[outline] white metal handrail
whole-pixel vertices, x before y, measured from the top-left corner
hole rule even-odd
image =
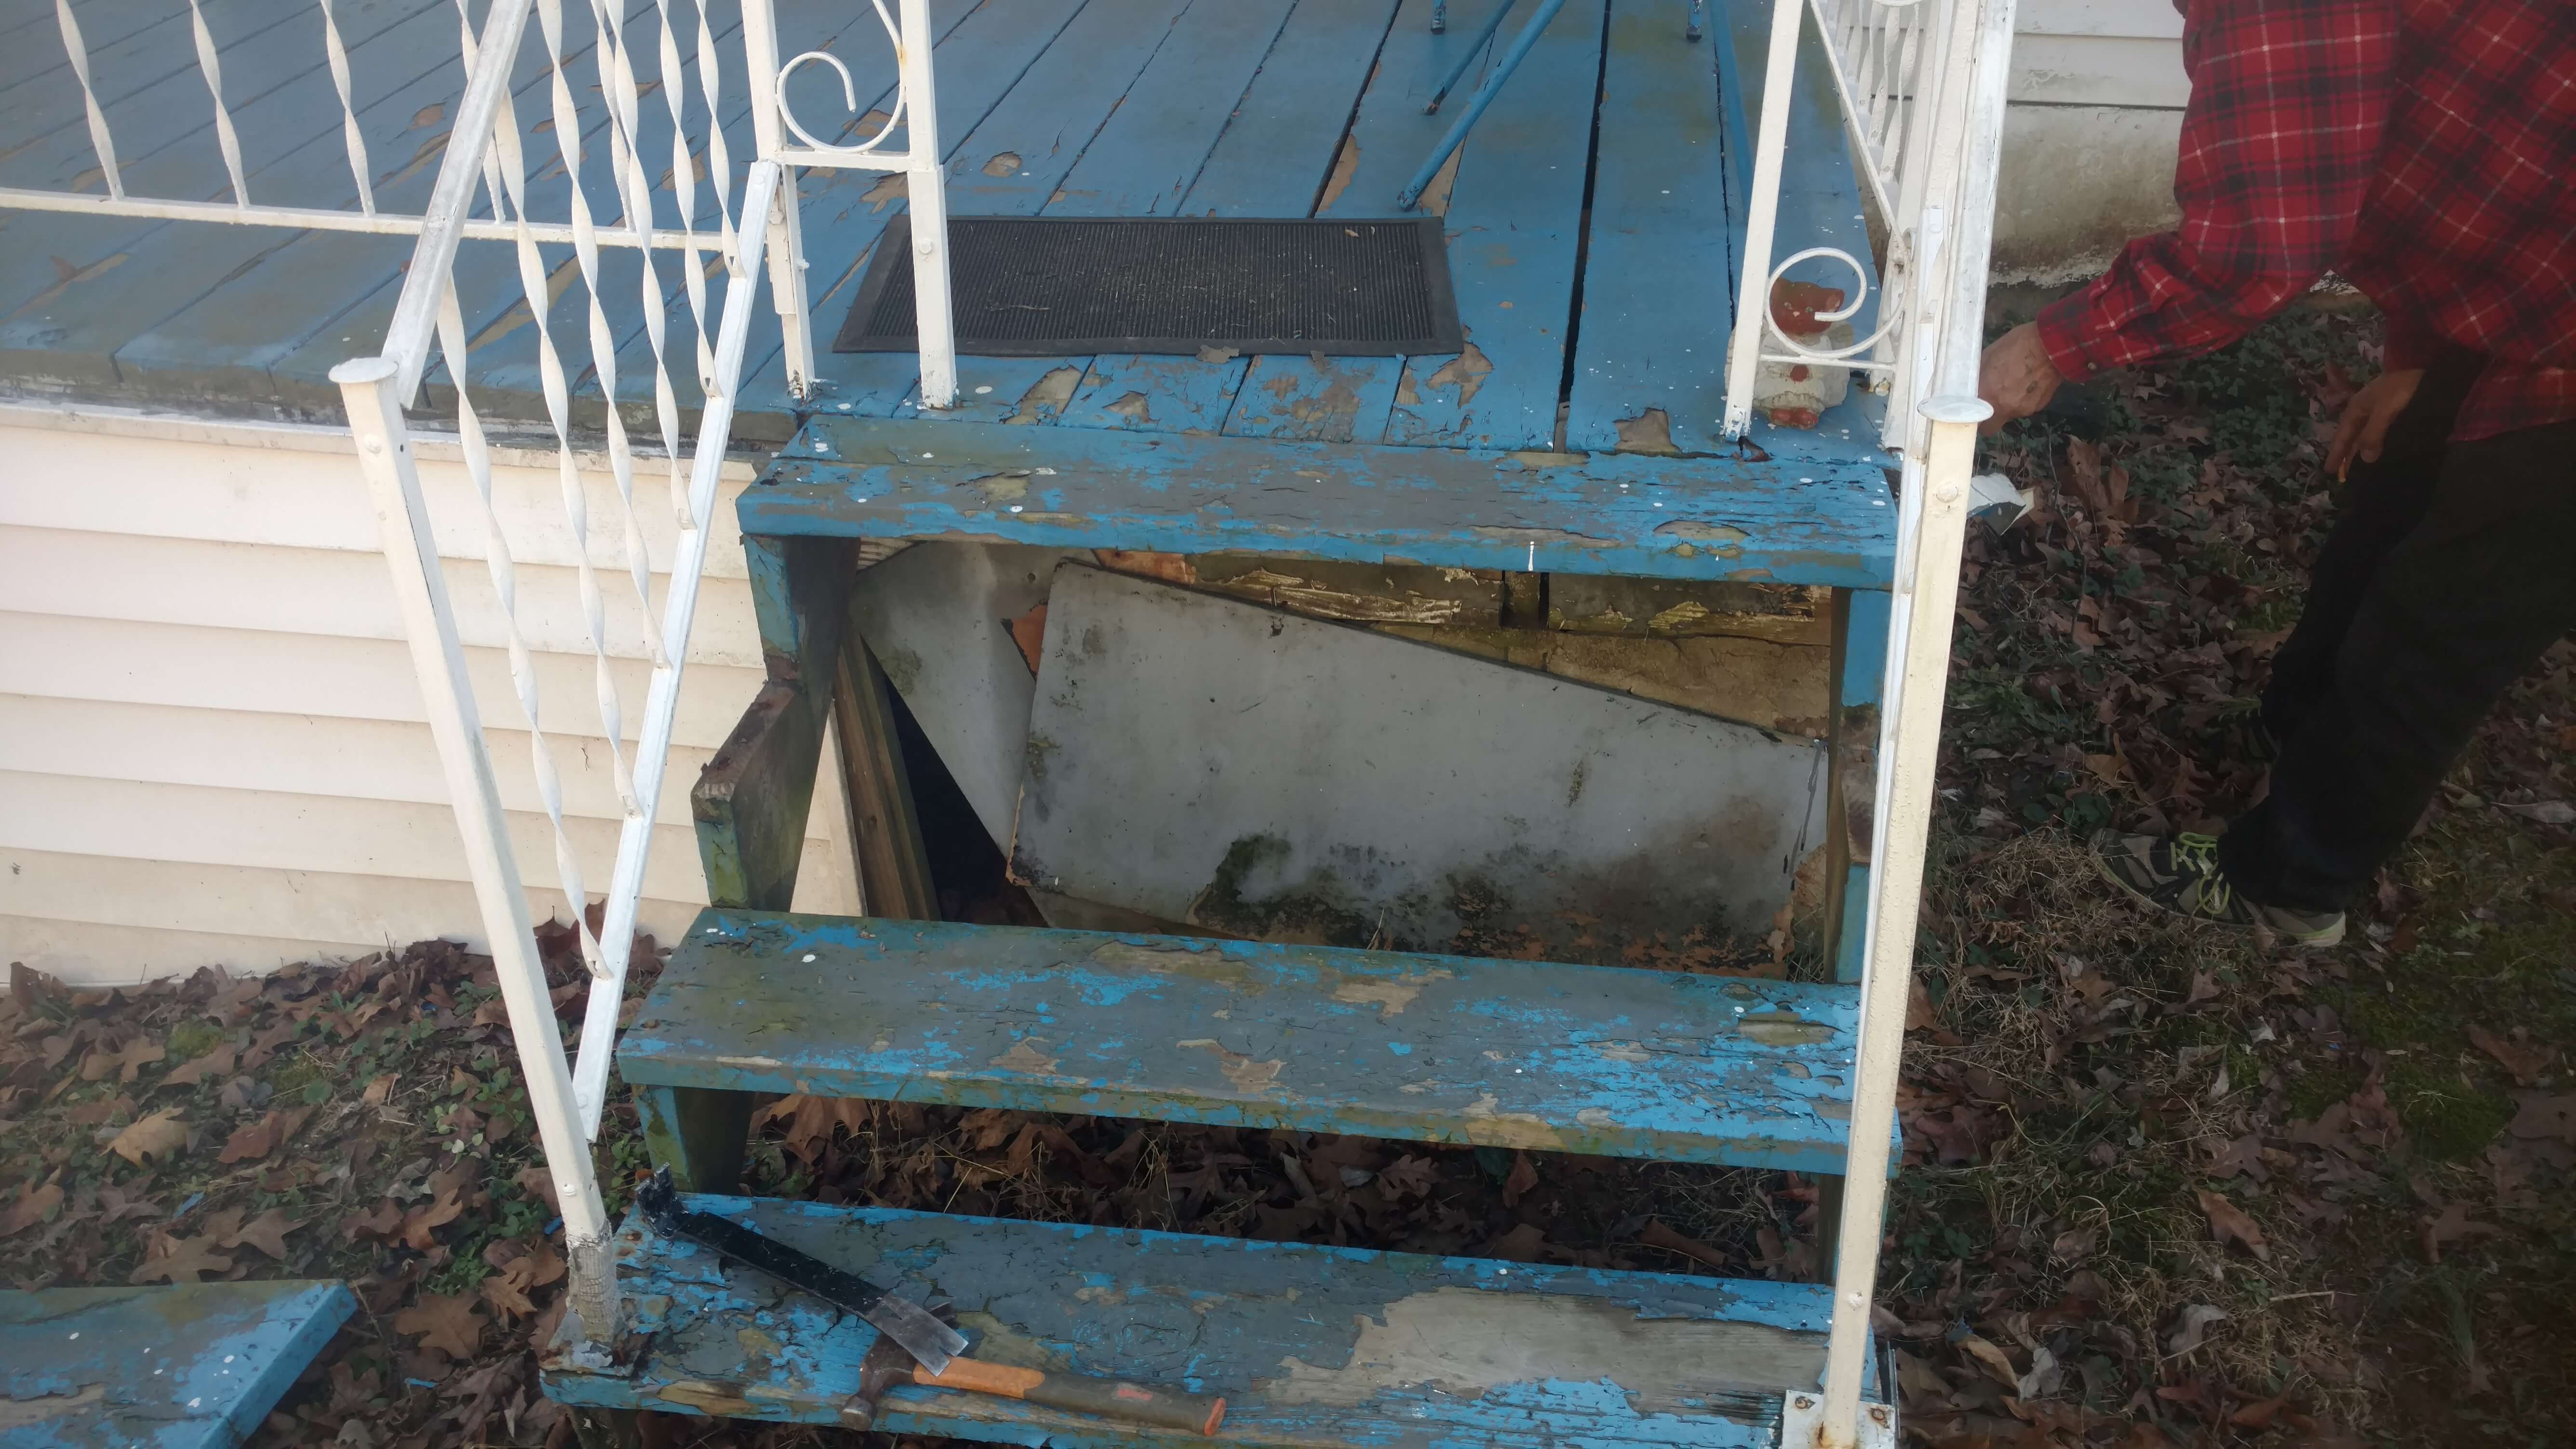
[[[862,146],[821,145],[785,110],[780,82],[798,64],[827,63],[850,75],[839,59],[812,51],[781,68],[770,0],[739,0],[755,157],[737,178],[725,136],[725,62],[711,0],[654,0],[649,18],[634,1],[520,0],[456,1],[463,86],[429,197],[416,214],[388,205],[370,173],[363,80],[383,61],[370,36],[351,42],[330,0],[315,0],[315,33],[278,25],[274,44],[310,34],[340,111],[347,205],[287,205],[260,200],[266,158],[250,155],[224,83],[224,54],[202,0],[183,0],[221,171],[173,186],[173,162],[150,160],[161,195],[133,185],[147,168],[119,156],[115,119],[123,98],[103,91],[73,0],[55,0],[55,24],[80,101],[99,189],[0,186],[0,206],[24,210],[416,237],[415,249],[379,352],[335,369],[367,482],[565,1226],[577,1342],[613,1339],[618,1309],[604,1210],[586,1143],[597,1131],[696,605],[762,275],[771,282],[793,392],[811,390],[812,356],[793,166],[902,171],[910,196],[924,405],[951,406],[957,390],[928,0],[899,0],[900,20],[873,0],[898,64],[889,122]],[[458,256],[468,240],[509,246],[553,443],[598,714],[623,817],[597,932],[587,924],[587,872],[570,830],[533,658],[474,382],[465,308],[500,300],[459,297]],[[591,979],[577,1055],[568,1060],[533,933],[530,908],[413,458],[410,408],[435,363],[444,368],[459,451],[482,506],[485,556],[557,874]],[[625,591],[653,619],[652,568],[635,487],[638,467],[665,471],[677,530],[634,747],[610,666],[607,595]],[[616,504],[597,530],[577,461],[594,442],[572,419],[572,376],[554,314],[561,282],[541,248],[572,247],[588,370],[609,404],[600,427]],[[650,365],[651,443],[639,448],[619,407],[621,358]],[[644,151],[646,91],[659,89],[672,135],[662,216]],[[638,248],[642,349],[632,345],[626,296],[611,296],[601,248]],[[694,438],[684,440],[668,312],[685,304],[684,360],[704,394]],[[531,214],[548,171],[560,170],[559,215]],[[514,95],[523,75],[544,119],[523,128]],[[721,262],[724,294],[711,312],[708,262]],[[656,84],[639,80],[637,42],[650,46]]]
[[[1899,1079],[1977,427],[1992,411],[1976,394],[2015,0],[1916,0],[1940,25],[1909,42],[1940,63],[1915,72],[1905,104],[1906,157],[1897,175],[1900,209],[1889,218],[1892,251],[1904,248],[1912,283],[1891,299],[1880,343],[1893,380],[1888,435],[1901,454],[1896,553],[1882,688],[1858,1045],[1826,1369],[1821,1394],[1789,1394],[1783,1445],[1837,1449],[1896,1442],[1892,1385],[1882,1387],[1890,1403],[1862,1403]],[[1748,259],[1748,275],[1777,275],[1764,257]],[[1875,0],[1819,0],[1819,11],[1866,4]],[[1857,128],[1854,89],[1841,93]]]

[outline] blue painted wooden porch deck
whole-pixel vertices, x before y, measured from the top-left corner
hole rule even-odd
[[[964,406],[936,421],[920,416],[909,357],[821,353],[815,411],[833,418],[1408,448],[1638,454],[1684,482],[1707,472],[1686,455],[1725,455],[1717,429],[1765,22],[1759,6],[1716,6],[1707,43],[1685,42],[1680,0],[1576,0],[1559,15],[1427,199],[1444,217],[1469,350],[1456,357],[963,359]],[[952,211],[960,215],[1382,216],[1450,117],[1422,115],[1421,100],[1480,27],[1473,0],[1432,36],[1428,0],[933,0]],[[336,419],[330,365],[376,346],[398,290],[407,240],[43,214],[0,212],[0,384],[19,391]],[[243,0],[211,16],[256,200],[315,206],[354,205],[316,19],[302,0]],[[381,208],[418,208],[443,151],[445,112],[462,86],[452,10],[434,0],[348,0],[340,9]],[[90,50],[133,192],[214,199],[227,194],[186,20],[175,11],[149,24],[95,23]],[[0,83],[0,183],[97,188],[79,101],[42,0],[4,0],[0,31],[21,36]],[[507,246],[469,242],[458,269],[478,397],[489,415],[542,418],[534,337]],[[818,336],[834,333],[879,231],[902,204],[899,178],[834,171],[804,178],[806,243]],[[1782,238],[1869,253],[1828,85],[1803,85]],[[779,0],[783,49],[830,46],[853,66],[862,110],[890,103],[893,64],[871,14],[827,0]],[[1757,438],[1791,480],[1810,462],[1863,486],[1877,463],[1871,401],[1854,402],[1808,433],[1764,428]],[[795,431],[773,315],[756,320],[738,436],[775,443]],[[640,418],[651,392],[631,254],[609,248],[604,272],[619,344],[620,401]],[[549,313],[586,418],[601,405],[569,248],[547,248],[565,286]],[[525,151],[540,174],[553,156],[542,71],[529,60],[516,81]],[[809,125],[844,121],[836,85],[810,67],[789,88]],[[629,0],[634,64],[657,82],[650,4]],[[726,131],[737,162],[751,151],[744,87],[727,76]],[[593,80],[587,19],[574,6],[566,46],[579,82]],[[1857,538],[1885,531],[1858,497],[1828,513]],[[643,154],[668,155],[668,114],[645,105]],[[534,214],[561,214],[560,171],[534,183]],[[605,170],[605,136],[593,133],[584,165]],[[683,400],[695,391],[684,351],[674,348]]]

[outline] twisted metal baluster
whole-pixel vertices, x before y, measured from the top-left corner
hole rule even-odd
[[[515,243],[521,287],[536,330],[542,390],[556,442],[560,491],[575,547],[578,588],[593,654],[596,689],[618,794],[631,808],[632,792],[618,720],[618,704],[605,643],[604,606],[589,548],[587,507],[570,434],[567,380],[550,324],[550,290],[544,262],[527,224],[524,168],[506,166],[501,173],[517,222]],[[566,175],[577,258],[596,303],[597,242],[580,180],[579,120],[563,65],[560,0],[536,0],[542,35],[548,54],[552,94],[552,121]],[[574,893],[579,874],[560,814],[549,800],[557,850],[584,959],[595,978],[606,974],[598,940],[587,922],[587,895]]]
[[[246,207],[249,202],[239,143],[234,124],[224,101],[218,52],[198,0],[188,0],[198,61],[212,100],[218,143],[228,174],[235,206]]]
[[[595,272],[584,266],[593,364],[606,404],[605,430],[631,579],[646,628],[648,649],[655,666],[664,662],[659,632],[651,628],[650,555],[634,504],[632,451],[619,404],[616,358],[619,339],[611,332]],[[642,236],[652,228],[649,199],[639,207],[635,196],[641,176],[633,145],[637,88],[617,23],[602,0],[589,0],[598,39],[593,53],[598,85],[609,110],[608,143],[610,177],[627,227]],[[658,311],[661,303],[650,247],[639,247],[640,279],[646,312]],[[628,811],[637,808],[631,784],[620,788]]]
[[[709,14],[709,0],[693,0],[698,13],[697,66],[709,125],[706,153],[707,175],[718,210],[719,241],[724,262],[729,269],[738,266],[738,241],[735,216],[731,203],[729,154],[722,124],[721,63]],[[716,387],[714,352],[711,345],[714,329],[702,323],[699,362],[701,389],[711,395]],[[694,315],[705,316],[704,268],[693,261],[687,278]],[[765,218],[745,218],[748,224],[765,225]]]
[[[695,168],[687,143],[685,74],[668,0],[656,0],[661,90],[672,120],[671,181],[684,240],[681,269],[691,308],[701,377],[711,370],[712,351],[708,335],[698,237],[695,226]],[[648,282],[654,288],[645,305],[646,325],[655,367],[655,406],[669,468],[670,499],[675,521],[684,532],[695,526],[688,505],[688,480],[679,445],[679,413],[667,363],[666,304],[658,290],[658,275],[648,251]]]
[[[489,144],[482,147],[478,158],[493,219],[511,219],[505,210],[502,166],[517,170],[520,166],[517,127],[509,90],[504,87]],[[460,22],[460,54],[467,76],[474,74],[479,52],[479,40],[468,9],[469,0],[455,0]]]
[[[343,112],[344,142],[362,214],[375,214],[367,151],[353,104],[351,74],[347,53],[332,10],[332,0],[318,0],[324,27],[325,48],[329,67]]]
[[[561,777],[542,722],[539,687],[530,650],[518,616],[515,562],[495,504],[489,448],[479,416],[471,401],[467,369],[468,345],[451,273],[437,320],[438,335],[456,397],[460,451],[483,508],[484,546],[487,571],[500,605],[512,684],[530,733],[531,764],[537,791],[550,823],[559,885],[569,901],[586,960],[595,959],[596,945],[587,922],[585,880],[566,828]]]
[[[70,64],[82,91],[91,142],[110,196],[121,201],[125,196],[111,131],[93,86],[86,48],[69,0],[56,0],[58,25]]]

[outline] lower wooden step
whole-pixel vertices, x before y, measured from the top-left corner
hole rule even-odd
[[[1849,1114],[1856,987],[1645,970],[1203,939],[713,910],[700,915],[617,1048],[621,1076],[640,1087],[792,1093],[1217,1124],[1841,1173]]]
[[[0,1449],[106,1449],[147,1444],[159,1449],[230,1449],[247,1441],[356,1306],[349,1289],[337,1281],[274,1280],[0,1292]]]
[[[1772,1446],[1783,1393],[1817,1385],[1831,1298],[1824,1286],[1587,1269],[704,1195],[687,1205],[723,1214],[842,1267],[934,1286],[954,1301],[976,1357],[1056,1372],[1091,1374],[1226,1396],[1230,1408],[1218,1440],[1241,1445],[1430,1449],[1434,1446]],[[637,1218],[620,1235],[620,1283],[642,1346],[616,1375],[547,1370],[545,1391],[566,1404],[831,1424],[876,1333],[856,1318],[689,1244],[658,1239]],[[1193,1439],[997,1398],[910,1386],[888,1392],[875,1426],[882,1431],[1094,1449]]]

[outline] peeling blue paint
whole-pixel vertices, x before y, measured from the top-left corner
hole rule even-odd
[[[349,1290],[335,1281],[204,1282],[144,1288],[0,1292],[0,1393],[14,1415],[48,1399],[60,1404],[59,1413],[32,1422],[0,1421],[0,1449],[231,1449],[244,1441],[356,1306]]]
[[[1654,971],[1201,939],[716,910],[698,918],[617,1049],[621,1075],[636,1085],[783,1092],[1266,1127],[1832,1172],[1842,1167],[1850,1098],[1856,987]]]
[[[691,1206],[725,1214],[855,1271],[903,1269],[954,1297],[980,1357],[1224,1393],[1230,1400],[1226,1443],[1421,1449],[1540,1449],[1567,1444],[1749,1447],[1772,1443],[1780,1394],[1812,1385],[1820,1371],[1831,1296],[1827,1287],[1479,1260],[727,1197],[692,1197]],[[549,1372],[547,1392],[569,1403],[829,1423],[875,1333],[863,1323],[747,1270],[724,1271],[694,1244],[661,1241],[632,1221],[621,1237],[622,1279],[649,1339],[629,1378]],[[886,1431],[1094,1449],[1185,1439],[991,1398],[910,1387],[889,1394],[878,1426]],[[1407,1326],[1429,1322],[1458,1353],[1414,1358]]]

